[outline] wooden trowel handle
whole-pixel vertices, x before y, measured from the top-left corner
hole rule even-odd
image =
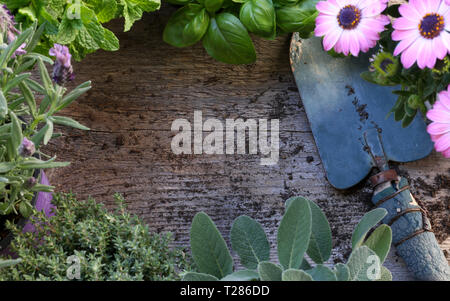
[[[385,208],[388,212],[387,216],[383,219],[383,223],[390,225],[392,229],[393,237],[393,245],[397,248],[397,252],[404,260],[408,268],[418,280],[430,281],[431,280],[450,281],[450,269],[447,261],[432,231],[430,222],[427,217],[426,212],[419,206],[410,192],[408,181],[404,178],[396,176],[395,171],[390,170],[382,173],[384,176],[377,175],[371,180],[377,184],[372,201],[377,207]],[[391,179],[395,173],[396,180]]]

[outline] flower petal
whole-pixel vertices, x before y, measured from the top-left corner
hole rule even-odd
[[[427,132],[431,135],[440,135],[445,133],[450,132],[450,124],[441,123],[435,122],[433,122],[427,126]]]

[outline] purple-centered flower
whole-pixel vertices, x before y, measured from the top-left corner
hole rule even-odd
[[[447,90],[442,91],[438,95],[438,99],[431,110],[429,110],[426,117],[434,122],[428,125],[427,130],[430,135],[433,142],[434,142],[436,151],[441,152],[446,158],[450,158],[450,84]]]
[[[324,36],[323,43],[324,49],[328,51],[334,48],[335,52],[347,55],[350,53],[354,56],[358,56],[360,51],[366,52],[371,48],[375,46],[380,37],[379,33],[384,31],[386,25],[390,23],[389,17],[380,14],[387,8],[387,0],[329,0],[327,1],[321,1],[317,3],[316,7],[319,12],[316,22],[315,35],[320,37]]]
[[[25,137],[24,137],[20,146],[19,147],[19,154],[23,157],[29,157],[33,155],[35,153],[36,149],[34,143]]]
[[[49,50],[49,54],[56,57],[56,59],[53,68],[52,79],[58,84],[62,85],[68,81],[74,80],[73,68],[71,64],[71,55],[67,46],[62,45],[58,44],[54,44],[54,47]]]
[[[398,9],[402,17],[396,19],[393,23],[394,30],[392,34],[393,41],[400,41],[393,54],[398,56],[401,52],[401,62],[405,68],[409,68],[416,62],[421,69],[434,67],[437,59],[442,60],[450,50],[450,11],[449,0],[410,0],[409,3],[402,4]]]
[[[14,19],[14,17],[11,13],[7,8],[6,5],[0,5],[0,34],[5,35],[6,35],[7,43],[12,43],[17,37],[20,33],[15,27],[16,23]],[[26,45],[24,42],[15,52],[12,56],[14,58],[18,55],[22,55],[27,53],[24,49]]]

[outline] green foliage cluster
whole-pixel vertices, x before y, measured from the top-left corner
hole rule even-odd
[[[40,169],[67,166],[69,162],[55,162],[55,157],[45,161],[29,155],[25,156],[19,152],[25,138],[33,142],[35,148],[42,157],[49,157],[39,151],[40,145],[46,145],[52,138],[62,135],[54,132],[54,124],[64,125],[84,130],[89,129],[70,118],[54,115],[69,105],[81,95],[91,88],[90,82],[85,82],[70,92],[52,81],[45,64],[53,64],[52,60],[33,51],[44,29],[42,25],[37,31],[35,25],[22,32],[15,40],[0,51],[0,215],[19,214],[25,217],[29,216],[32,210],[31,200],[37,191],[51,191],[53,187],[28,182],[32,178],[35,170]],[[39,76],[39,81],[32,79],[30,70],[37,65]],[[27,53],[23,55],[14,55],[17,49],[24,44]],[[41,99],[40,104],[36,99],[37,94]]]
[[[22,261],[14,266],[0,269],[0,280],[67,280],[67,270],[74,263],[67,260],[74,255],[80,259],[80,280],[179,280],[178,269],[189,269],[189,264],[184,251],[170,248],[171,234],[160,234],[150,233],[147,226],[138,217],[130,215],[126,210],[123,198],[119,194],[115,196],[118,206],[114,212],[110,212],[102,205],[97,203],[92,199],[85,201],[79,201],[71,194],[55,194],[52,202],[57,206],[56,214],[49,219],[41,212],[34,212],[33,223],[37,229],[36,233],[23,233],[15,225],[10,225],[12,230],[16,237],[11,246],[13,250]]]
[[[362,78],[377,85],[388,86],[397,86],[401,88],[392,92],[398,96],[398,99],[390,113],[394,114],[394,120],[401,122],[404,128],[410,125],[419,111],[425,116],[427,111],[435,102],[438,93],[446,89],[450,83],[450,57],[448,54],[442,61],[438,61],[434,69],[425,68],[421,69],[416,65],[408,69],[403,68],[396,57],[392,55],[397,44],[391,37],[393,30],[392,25],[389,25],[388,29],[381,34],[380,44],[384,49],[374,56],[375,60],[372,64],[373,70],[362,73]],[[392,5],[384,12],[391,17],[396,18],[400,17],[398,10],[400,5]]]
[[[204,213],[198,213],[193,219],[190,236],[190,240],[192,256],[197,268],[197,272],[185,272],[182,280],[191,281],[211,281],[224,280],[247,281],[255,280],[270,281],[349,281],[392,280],[391,273],[382,265],[390,249],[392,234],[390,227],[386,225],[378,226],[368,238],[368,231],[378,224],[387,213],[385,209],[380,208],[369,212],[362,219],[355,229],[352,238],[352,244],[353,250],[346,264],[339,263],[332,269],[323,264],[331,257],[332,243],[330,226],[324,214],[318,206],[313,202],[300,197],[295,197],[286,201],[286,211],[279,225],[277,236],[277,247],[279,264],[270,262],[270,246],[264,231],[259,223],[247,216],[240,216],[233,223],[230,234],[232,248],[238,255],[241,263],[246,269],[233,272],[233,260],[224,240],[212,220]],[[309,256],[310,260],[306,258],[305,253]]]
[[[35,22],[45,25],[43,38],[38,45],[38,50],[41,54],[48,55],[48,51],[54,43],[68,45],[70,52],[76,60],[80,60],[87,54],[95,51],[101,49],[108,51],[114,51],[119,49],[119,42],[116,36],[109,30],[105,28],[102,24],[116,18],[123,17],[125,21],[124,27],[124,31],[128,31],[132,27],[133,23],[141,18],[144,12],[151,12],[160,8],[160,0],[38,0],[5,0],[6,5],[14,14],[17,22],[21,23],[24,28],[31,26]]]
[[[309,37],[315,27],[315,19],[318,14],[315,7],[318,0],[195,0],[166,0],[170,3],[184,6],[175,12],[166,25],[163,36],[165,42],[176,47],[187,47],[201,41],[208,54],[219,61],[231,64],[246,64],[253,63],[256,59],[256,53],[249,32],[266,39],[272,40],[282,33],[298,32],[303,39]]]

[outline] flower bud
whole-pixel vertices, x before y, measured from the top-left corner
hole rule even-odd
[[[58,44],[54,44],[54,47],[50,49],[49,54],[56,57],[56,59],[53,68],[52,78],[54,82],[60,85],[64,85],[68,81],[74,80],[73,68],[71,64],[71,55],[67,46],[65,46]]]
[[[25,137],[19,147],[19,154],[23,157],[29,157],[33,155],[35,153],[36,149],[34,143]]]
[[[421,98],[417,95],[411,95],[408,99],[408,106],[413,109],[418,109],[421,105],[423,102]]]
[[[25,183],[25,187],[29,189],[33,187],[37,184],[37,179],[34,177],[30,177]]]

